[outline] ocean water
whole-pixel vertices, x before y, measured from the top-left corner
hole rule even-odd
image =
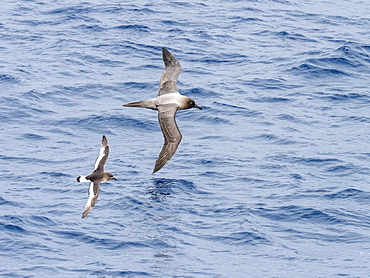
[[[360,0],[295,1],[291,0],[141,1],[6,0],[1,2],[0,25],[0,148],[0,277],[346,277],[368,277],[370,272],[370,88],[370,3]],[[163,142],[155,110],[121,107],[125,103],[155,97],[163,67],[160,47],[167,47],[180,62],[183,69],[178,84],[180,92],[195,99],[204,110],[192,109],[178,112],[176,120],[184,137],[177,152],[167,165],[155,175],[151,174]],[[84,220],[81,215],[87,199],[88,184],[75,182],[78,175],[91,173],[103,133],[108,137],[111,152],[105,168],[119,179],[104,183],[96,206]]]

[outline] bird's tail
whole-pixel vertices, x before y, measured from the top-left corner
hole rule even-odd
[[[122,105],[122,106],[129,107],[146,107],[145,105],[145,101],[136,101],[138,102],[134,102]]]
[[[87,177],[85,176],[81,175],[77,177],[77,181],[80,182],[89,182],[89,180],[85,178]]]
[[[121,106],[130,107],[136,107],[147,108],[156,110],[156,108],[153,101],[147,100],[143,100],[145,101],[139,101],[126,104],[125,104]]]

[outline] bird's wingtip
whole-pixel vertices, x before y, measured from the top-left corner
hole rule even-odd
[[[93,208],[85,210],[82,214],[82,219],[86,217],[90,212],[92,209]]]
[[[154,174],[160,170],[162,168],[160,167],[159,167],[156,165],[153,170],[152,173],[153,174]]]
[[[104,134],[102,137],[102,145],[107,146],[108,146],[108,141],[106,136]]]

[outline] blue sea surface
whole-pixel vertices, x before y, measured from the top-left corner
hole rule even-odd
[[[0,23],[0,133],[0,277],[268,277],[369,277],[370,267],[370,3],[362,0],[295,1],[291,0],[141,1],[3,0],[1,4]],[[179,61],[183,69],[178,82],[180,93],[193,98],[204,110],[193,109],[177,112],[177,120],[183,139],[176,153],[166,166],[156,174],[151,174],[164,140],[154,110],[122,107],[125,103],[152,98],[157,95],[159,79],[164,68],[160,47],[167,47]],[[92,172],[103,134],[107,136],[111,151],[105,168],[118,179],[103,184],[96,206],[85,219],[80,219],[87,199],[88,183],[77,183],[76,176]]]

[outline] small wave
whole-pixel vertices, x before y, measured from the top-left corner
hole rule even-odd
[[[192,89],[185,91],[184,95],[194,98],[193,97],[195,98],[195,95],[197,98],[206,97],[214,97],[218,95],[218,93],[213,91],[202,88],[192,88]]]
[[[133,91],[144,92],[153,90],[155,91],[153,84],[154,83],[142,82],[127,82],[123,83],[120,83],[118,84],[122,91],[127,92]],[[132,99],[133,95],[129,95],[130,99],[127,98],[127,97],[123,100],[129,102],[139,99],[137,98],[140,98],[140,95],[133,97],[135,98],[134,100]],[[148,66],[144,66],[145,68]]]
[[[74,134],[65,130],[58,128],[51,127],[53,128],[49,128],[48,131],[55,134],[60,134],[65,135],[69,137],[73,137],[74,135]],[[69,141],[64,141],[67,142],[69,145],[70,141]]]
[[[330,174],[334,174],[337,176],[345,176],[350,175],[358,171],[357,170],[353,165],[349,164],[346,165],[335,165],[327,168],[326,171],[326,172]]]
[[[28,231],[20,226],[19,225],[9,224],[3,225],[5,224],[0,223],[0,226],[3,231],[13,234],[28,234]]]
[[[262,134],[257,136],[254,138],[261,139],[266,141],[273,142],[274,144],[281,145],[285,145],[296,144],[300,143],[298,141],[290,140],[286,138],[280,138],[277,136],[273,134]]]
[[[284,39],[294,40],[297,41],[312,42],[316,42],[316,40],[314,39],[308,38],[305,36],[301,34],[292,32],[284,31],[279,31],[281,32],[276,32],[275,35]]]
[[[37,140],[35,141],[43,140],[47,140],[48,138],[44,136],[39,135],[31,133],[27,133],[23,135],[22,138],[22,139],[31,140]]]
[[[23,207],[25,206],[21,203],[13,201],[9,201],[4,198],[0,197],[0,206],[3,205],[7,205],[15,207]]]
[[[0,84],[4,85],[8,83],[10,84],[14,84],[22,82],[20,80],[20,79],[7,74],[0,74]]]
[[[104,28],[97,24],[83,24],[76,27],[76,28],[88,31],[89,32],[100,32],[105,31],[105,28]]]
[[[202,60],[205,63],[213,64],[217,64],[219,67],[219,64],[223,64],[234,65],[238,64],[245,63],[248,58],[248,56],[240,54],[214,54],[214,55],[206,57],[203,57]]]
[[[274,103],[287,102],[291,101],[291,99],[284,97],[262,97],[258,98],[250,98],[248,99],[252,102],[261,103]]]
[[[113,14],[120,14],[123,12],[127,12],[127,11],[136,13],[141,14],[154,14],[158,12],[156,11],[146,7],[144,8],[124,5],[122,4],[101,4],[99,5],[95,5],[94,7],[94,11],[100,13],[106,13],[111,16]]]
[[[247,86],[256,87],[260,89],[267,90],[281,90],[292,89],[302,87],[299,85],[294,85],[287,82],[286,80],[282,79],[268,79],[254,78],[253,80],[241,81],[241,83]]]
[[[370,122],[370,117],[362,116],[351,116],[349,117],[344,117],[344,120],[349,122],[353,122],[368,123]]]
[[[195,118],[194,122],[195,121],[197,122],[199,121],[213,125],[225,125],[230,124],[232,123],[228,120],[224,119],[220,117],[215,116],[211,116],[211,114],[205,115],[204,114],[197,116],[194,115],[190,118]],[[178,116],[180,120],[181,118],[183,118]],[[185,117],[188,119],[191,117]]]
[[[294,123],[305,123],[305,122],[298,118],[291,115],[283,114],[281,114],[276,117],[280,120],[282,120]]]
[[[173,182],[169,180],[163,179],[154,179],[153,182],[153,186],[148,188],[147,193],[150,197],[151,200],[160,201],[164,201],[169,197],[173,198],[174,196],[174,192],[172,188],[173,184]]]
[[[224,243],[228,245],[235,245],[239,246],[244,245],[252,245],[265,244],[269,244],[270,242],[267,238],[258,233],[254,232],[244,231],[242,232],[238,232],[228,233],[224,236],[220,235],[216,235],[211,237],[207,237],[208,240],[220,242]]]
[[[235,23],[239,23],[239,24],[243,23],[254,22],[263,22],[263,20],[255,17],[251,17],[237,16],[231,16],[230,19]]]
[[[341,70],[335,69],[326,68],[322,68],[318,66],[307,64],[309,63],[305,63],[301,65],[300,66],[291,68],[289,71],[292,73],[300,75],[304,75],[309,78],[333,78],[337,77],[350,76],[350,74]]]
[[[0,198],[0,205],[4,205],[9,204],[11,203],[5,199],[1,197]]]
[[[29,234],[29,231],[25,228],[25,223],[21,217],[9,215],[6,215],[0,218],[0,229],[8,233],[13,234]]]
[[[26,157],[20,157],[8,156],[0,155],[0,160],[4,160],[5,162],[10,161],[8,162],[24,163],[26,164],[31,163],[29,164],[36,163],[50,163],[50,161],[48,160],[34,158]]]
[[[215,171],[208,171],[210,170],[206,171],[200,174],[202,176],[206,177],[210,179],[223,179],[228,176],[226,174]]]
[[[284,155],[279,155],[271,157],[272,160],[289,162],[294,163],[306,165],[322,165],[320,166],[328,165],[334,163],[340,163],[344,162],[340,160],[335,158],[331,158],[311,157],[300,157]]]
[[[339,55],[343,55],[346,59],[350,60],[352,64],[359,66],[360,65],[366,65],[370,64],[370,56],[367,52],[367,49],[370,48],[369,46],[361,45],[352,43],[341,47],[336,50],[336,51]]]
[[[316,223],[325,225],[342,223],[342,221],[337,218],[333,215],[329,215],[328,213],[312,208],[293,205],[285,206],[268,209],[266,208],[260,208],[254,211],[255,214],[262,216],[274,221],[292,222],[297,221],[308,221],[312,223]]]
[[[238,106],[224,103],[222,103],[215,101],[214,103],[221,109],[215,109],[217,112],[217,114],[224,114],[229,116],[246,117],[256,117],[262,114],[262,113],[257,110],[252,110],[248,108],[242,106]]]
[[[346,101],[358,101],[364,103],[369,103],[370,101],[370,96],[365,94],[356,93],[350,92],[349,93],[347,92],[339,93],[338,90],[337,89],[335,93],[328,92],[324,93],[319,93],[318,95],[323,98],[332,101],[337,101],[341,102]]]
[[[357,65],[352,61],[346,58],[336,57],[332,58],[316,58],[308,59],[307,62],[314,64],[318,66],[325,67],[356,67]]]
[[[9,201],[1,197],[0,198],[0,206],[5,205],[12,205],[12,202]]]
[[[118,250],[132,248],[148,248],[146,247],[155,248],[172,248],[173,246],[159,239],[155,238],[145,240],[141,241],[124,241],[120,239],[115,239],[107,238],[107,235],[101,234],[98,236],[94,236],[88,235],[82,232],[77,231],[65,230],[51,230],[55,235],[69,240],[76,240],[83,243],[91,244],[103,249],[114,250]]]
[[[314,39],[309,38],[301,34],[292,32],[284,31],[276,31],[264,30],[264,31],[253,33],[253,35],[260,36],[264,36],[277,37],[281,39],[288,40],[300,41],[305,42],[316,42],[316,40]]]
[[[143,25],[139,25],[135,24],[133,25],[127,24],[129,25],[121,25],[114,28],[117,29],[133,31],[136,31],[146,33],[150,33],[150,28],[147,26]]]
[[[56,91],[41,92],[34,90],[30,90],[22,95],[23,97],[34,101],[37,102],[44,101],[42,102],[49,101],[61,105],[71,107],[77,106],[78,104],[74,100],[67,96],[66,95],[64,91],[54,90]],[[49,110],[45,109],[41,109],[35,105],[28,108],[26,109],[34,112],[38,112],[44,114],[55,114],[56,112]]]
[[[171,179],[157,178],[153,178],[153,185],[148,187],[147,194],[149,194],[151,199],[153,200],[160,201],[165,201],[168,197],[172,197],[173,198],[175,194],[175,190],[184,192],[188,191],[192,191],[196,190],[196,187],[194,183],[184,180]]]
[[[349,188],[340,191],[336,193],[333,193],[324,195],[324,198],[333,199],[354,199],[364,201],[368,201],[370,198],[370,194],[367,192],[354,188]]]
[[[138,277],[155,277],[150,273],[142,271],[121,271],[109,270],[103,269],[105,270],[93,271],[87,271],[89,274],[89,276],[96,277],[106,278],[107,277],[133,277],[131,278]],[[79,276],[81,271],[82,270],[78,270],[77,272]],[[67,271],[70,272],[71,272],[71,270]]]
[[[69,118],[65,118],[59,121],[50,121],[48,124],[52,126],[59,126],[77,128],[92,131],[99,133],[112,133],[107,129],[114,129],[120,126],[127,128],[142,129],[146,131],[157,131],[159,125],[155,121],[155,116],[152,121],[141,121],[134,118],[129,117],[120,115],[116,115],[102,116],[92,115],[84,118],[77,118],[73,117]]]
[[[289,71],[294,74],[303,75],[307,77],[321,78],[342,77],[355,77],[359,74],[365,73],[368,74],[368,69],[370,62],[370,56],[366,53],[364,46],[351,43],[341,47],[330,54],[324,54],[328,57],[312,58],[308,59],[300,65],[292,68]]]
[[[114,60],[105,58],[100,56],[92,55],[81,55],[77,57],[83,61],[94,64],[103,64],[104,66],[117,67],[121,67],[127,64],[126,63],[120,60]]]
[[[91,6],[75,5],[71,5],[60,8],[53,9],[43,13],[43,14],[48,15],[66,15],[70,16],[77,15],[82,15],[86,13],[88,13],[92,11],[92,7]]]
[[[51,177],[70,177],[70,175],[58,172],[40,172],[41,175],[45,175]]]
[[[46,226],[44,227],[49,227],[57,225],[53,220],[45,216],[40,216],[34,215],[30,217],[30,221],[34,223],[32,224],[35,225],[39,226],[40,224]]]

